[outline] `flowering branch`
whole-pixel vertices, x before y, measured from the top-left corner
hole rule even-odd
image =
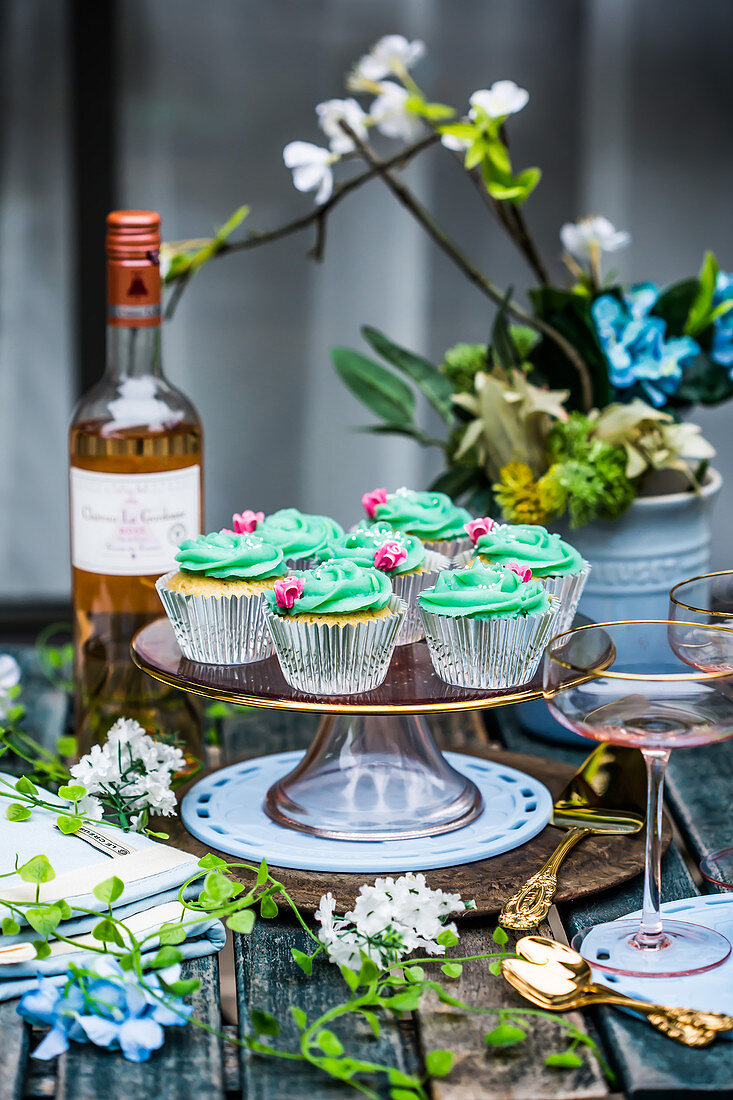
[[[309,255],[316,260],[322,259],[325,242],[325,222],[332,209],[351,193],[380,174],[381,169],[370,167],[369,168],[336,186],[328,199],[309,213],[273,229],[260,232],[252,231],[241,241],[223,243],[216,251],[215,256],[228,255],[258,247],[302,231],[312,226],[316,227],[316,241]],[[440,140],[440,134],[431,132],[384,162],[387,169],[404,167],[416,156]],[[190,267],[181,269],[165,278],[168,284],[175,284],[164,315],[168,320],[173,317],[182,296],[196,269]],[[174,250],[181,242],[170,242],[167,247]],[[209,242],[202,242],[205,247]]]

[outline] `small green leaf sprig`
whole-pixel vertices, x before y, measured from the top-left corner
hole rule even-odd
[[[256,1009],[249,1013],[250,1032],[242,1041],[217,1030],[192,1016],[190,1022],[260,1056],[302,1062],[350,1086],[363,1095],[378,1100],[380,1083],[386,1081],[391,1100],[428,1100],[427,1078],[446,1076],[455,1064],[451,1050],[435,1049],[426,1055],[423,1076],[408,1073],[394,1066],[352,1056],[332,1027],[358,1017],[366,1021],[377,1039],[385,1013],[399,1017],[418,1008],[425,994],[433,994],[441,1003],[460,1010],[493,1016],[497,1023],[484,1037],[488,1049],[496,1053],[525,1041],[533,1017],[551,1019],[560,1029],[568,1045],[546,1057],[546,1065],[559,1069],[581,1065],[580,1047],[592,1049],[608,1078],[613,1078],[593,1039],[568,1020],[540,1010],[516,1008],[482,1008],[464,1003],[429,972],[437,965],[449,982],[460,978],[464,965],[485,962],[492,975],[500,975],[502,959],[517,956],[506,950],[507,934],[499,927],[492,933],[496,951],[449,959],[427,956],[394,961],[385,969],[362,951],[359,969],[339,966],[349,996],[311,1021],[303,1009],[294,1004],[288,1009],[300,1033],[294,1050],[276,1046],[281,1024],[272,1014]],[[201,919],[221,919],[234,933],[251,934],[258,916],[270,920],[278,915],[277,899],[290,910],[315,947],[311,953],[292,949],[293,963],[310,977],[318,956],[327,955],[327,948],[311,928],[282,883],[272,877],[265,859],[258,865],[227,861],[210,853],[199,860],[197,873],[179,888],[181,917],[138,939],[115,914],[114,906],[124,895],[124,883],[115,876],[94,886],[93,894],[107,909],[102,913],[64,901],[42,902],[41,887],[56,877],[47,856],[38,854],[3,877],[16,876],[35,885],[35,899],[28,904],[1,898],[3,935],[15,935],[26,922],[38,934],[32,945],[38,959],[51,954],[50,939],[79,946],[63,933],[63,922],[73,914],[99,917],[91,932],[96,944],[84,948],[90,952],[115,958],[123,970],[133,973],[143,990],[164,1004],[164,998],[189,996],[200,984],[195,978],[166,982],[161,971],[182,961],[183,954],[178,947]],[[459,936],[446,927],[436,939],[445,950],[456,946]],[[94,976],[94,964],[84,967],[74,966],[74,977]],[[195,900],[185,898],[191,887],[200,884],[201,891]],[[157,975],[154,983],[146,978],[147,967]],[[159,945],[151,960],[146,959],[157,939]],[[245,874],[253,880],[249,886],[238,880]]]

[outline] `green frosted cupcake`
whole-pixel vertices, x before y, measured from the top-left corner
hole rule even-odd
[[[485,566],[478,561],[473,566],[441,573],[434,587],[421,592],[418,602],[432,661],[437,674],[448,683],[469,688],[502,689],[526,683],[535,675],[545,646],[551,636],[558,612],[558,606],[539,581],[532,579],[529,570]]]
[[[343,528],[334,520],[327,516],[303,513],[295,508],[285,508],[266,516],[250,511],[235,514],[233,518],[234,530],[256,531],[259,536],[279,547],[290,568],[308,568],[317,554],[330,540],[343,535]]]
[[[466,509],[458,506],[445,494],[438,492],[420,491],[401,488],[389,494],[385,489],[377,489],[362,496],[362,504],[370,520],[386,522],[392,527],[419,538],[430,549],[451,558],[471,545],[466,533],[466,524],[473,518]]]

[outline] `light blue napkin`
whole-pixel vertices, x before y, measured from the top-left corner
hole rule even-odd
[[[51,902],[65,897],[71,907],[103,912],[107,907],[92,894],[95,885],[115,875],[124,883],[124,892],[114,911],[116,916],[127,921],[137,937],[156,933],[163,923],[179,920],[183,910],[177,895],[180,887],[199,871],[196,858],[176,848],[153,841],[143,835],[96,824],[87,831],[87,840],[78,834],[64,835],[55,825],[56,812],[36,808],[28,822],[7,821],[5,810],[15,797],[4,785],[0,785],[0,874],[4,874],[38,854],[45,854],[56,872],[56,878],[40,886],[40,900]],[[77,913],[59,927],[63,934],[79,941],[78,951],[57,940],[51,942],[52,955],[42,961],[34,958],[26,944],[37,936],[26,924],[16,936],[0,936],[0,1001],[18,996],[33,985],[37,973],[57,977],[62,983],[69,962],[89,966],[95,954],[84,948],[84,940],[97,920],[95,916]],[[176,946],[185,958],[202,957],[222,949],[227,935],[221,922],[204,917],[188,927],[186,941]],[[0,880],[0,897],[16,901],[33,901],[36,887],[13,876]],[[160,944],[156,936],[150,939],[144,958],[151,959]],[[43,799],[66,809],[53,795],[38,788]],[[197,896],[201,880],[185,891],[186,898]],[[0,772],[0,777],[12,784],[15,778]],[[0,919],[10,913],[0,904]]]

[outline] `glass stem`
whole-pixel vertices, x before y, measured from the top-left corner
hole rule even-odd
[[[664,775],[671,750],[643,749],[648,779],[644,892],[642,917],[639,929],[635,936],[637,946],[647,949],[658,949],[666,946],[666,939],[663,934],[660,908],[662,832]]]

